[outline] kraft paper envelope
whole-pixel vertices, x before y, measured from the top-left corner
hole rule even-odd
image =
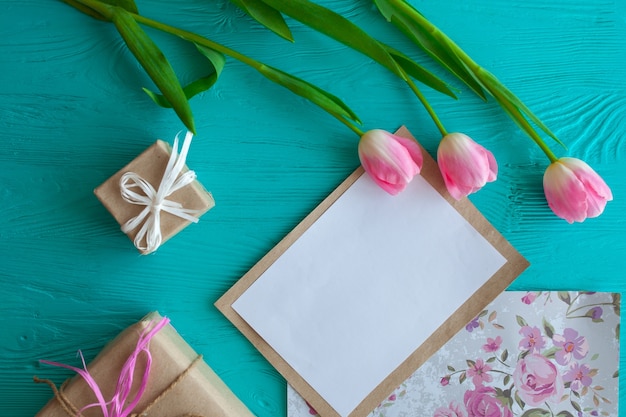
[[[359,168],[351,175],[229,290],[216,303],[217,308],[233,323],[321,416],[361,417],[367,415],[383,400],[511,283],[528,265],[527,261],[499,234],[467,199],[456,201],[449,196],[435,161],[424,151],[424,165],[421,173],[398,196],[390,196],[382,190]],[[404,127],[396,134],[412,137]]]

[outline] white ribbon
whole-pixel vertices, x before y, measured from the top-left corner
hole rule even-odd
[[[152,252],[158,248],[162,241],[160,214],[162,210],[191,222],[197,223],[199,218],[192,216],[202,211],[185,208],[179,203],[165,198],[194,181],[196,177],[195,171],[190,170],[179,176],[185,162],[193,134],[187,131],[180,153],[178,155],[178,134],[175,138],[171,154],[159,186],[156,191],[150,183],[134,172],[125,172],[120,179],[120,187],[122,198],[128,203],[146,206],[140,214],[128,220],[121,228],[123,232],[127,233],[135,229],[143,222],[143,223],[134,240],[134,245],[139,249],[148,253]],[[143,195],[131,190],[136,187],[143,191]],[[142,244],[144,237],[146,244]]]

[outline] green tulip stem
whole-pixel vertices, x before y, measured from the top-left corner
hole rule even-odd
[[[401,10],[412,18],[422,29],[430,34],[440,43],[447,46],[481,85],[490,92],[509,115],[526,133],[540,148],[552,162],[559,160],[524,116],[523,112],[529,111],[520,108],[507,97],[502,91],[508,91],[484,69],[471,58],[468,54],[443,32],[434,25],[426,18],[422,14],[418,12],[404,0],[390,0],[398,10]],[[543,126],[541,126],[543,130],[550,134],[557,142],[562,144],[556,137]]]
[[[179,37],[187,41],[195,43],[215,50],[229,56],[257,69],[264,65],[260,62],[246,56],[225,46],[210,40],[197,34],[173,27],[133,13],[133,17],[137,22],[153,28]],[[365,133],[363,131],[340,115],[328,112],[338,120],[345,125],[360,137]],[[83,1],[90,1],[88,0],[80,0]]]
[[[354,132],[356,134],[360,137],[363,136],[364,132],[355,125],[344,118],[340,116],[332,115],[334,116],[341,122]]]
[[[472,71],[480,81],[515,120],[546,155],[551,162],[555,162],[558,159],[545,142],[537,133],[528,121],[510,101],[500,93],[499,89],[493,87],[490,82],[489,78],[485,76],[486,71],[474,61],[455,43],[451,40],[448,40],[451,46],[462,60]]]
[[[498,88],[494,88],[491,84],[491,80],[485,76],[486,71],[466,54],[461,48],[456,45],[453,41],[449,40],[451,46],[462,60],[472,71],[478,79],[495,98],[506,111],[547,156],[550,162],[554,162],[558,159],[545,142],[538,134],[525,117],[521,113],[519,109],[506,97],[502,95]]]
[[[145,17],[134,13],[129,12],[133,19],[137,22],[153,28],[179,37],[187,41],[195,43],[222,53],[240,61],[252,67],[257,68],[263,64],[244,55],[223,45],[201,36],[195,33],[186,31]],[[96,0],[74,0],[77,2],[97,11],[107,18],[111,17],[113,6],[108,5]]]
[[[177,28],[154,20],[134,13],[128,12],[136,22],[160,31],[179,37],[184,40],[216,51],[233,58],[253,68],[262,73],[266,65],[221,44],[192,32]],[[71,6],[82,5],[94,10],[106,18],[111,19],[113,12],[113,6],[101,2],[97,0],[71,0]],[[344,117],[321,106],[319,106],[349,128],[360,137],[365,133]]]
[[[179,37],[187,41],[198,44],[222,53],[240,61],[254,68],[258,68],[263,64],[223,45],[191,32],[186,31],[136,14],[132,14],[133,17],[137,22],[153,28]]]
[[[503,107],[516,121],[525,131],[530,137],[545,154],[547,156],[551,163],[556,162],[558,158],[551,150],[532,127],[526,118],[519,115],[519,110],[509,101],[502,97],[500,93],[497,90],[493,91],[490,90],[496,99]]]
[[[416,95],[427,111],[443,137],[447,135],[447,131],[432,107],[428,101],[422,93],[414,82],[407,76],[406,81],[409,86],[414,93]]]

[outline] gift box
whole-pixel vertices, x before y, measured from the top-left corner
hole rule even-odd
[[[188,134],[180,154],[177,153],[177,139],[174,143],[174,155],[170,145],[159,139],[136,158],[93,191],[97,197],[122,227],[125,232],[142,254],[148,254],[155,250],[164,242],[176,234],[214,206],[214,199],[195,178],[195,174],[184,163],[192,134]],[[138,216],[145,216],[132,229],[124,230],[124,225],[134,220]],[[158,235],[157,242],[147,242],[154,234]],[[179,182],[185,176],[187,184],[179,188]],[[154,202],[160,192],[165,201]],[[169,182],[162,179],[167,175],[171,177]],[[169,187],[170,192],[161,188]],[[150,227],[157,228],[151,232]],[[146,195],[154,192],[154,196]]]
[[[204,361],[184,340],[171,325],[167,324],[155,333],[148,346],[152,360],[146,387],[131,415],[155,417],[174,417],[183,416],[206,417],[245,417],[253,415]],[[114,394],[121,371],[129,357],[137,347],[140,336],[148,327],[161,320],[161,316],[156,312],[152,312],[137,323],[126,329],[107,345],[87,367],[88,371],[99,386],[105,400],[110,400]],[[67,417],[77,415],[66,412],[67,408],[81,409],[87,405],[98,402],[96,396],[83,377],[76,375],[64,383],[58,393],[35,417]],[[137,390],[138,381],[143,374],[146,363],[146,355],[138,355],[133,390]],[[102,417],[102,412],[99,406],[83,410],[81,415],[85,417]]]

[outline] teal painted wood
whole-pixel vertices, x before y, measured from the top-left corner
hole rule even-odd
[[[155,107],[139,88],[151,85],[110,25],[90,19],[58,1],[34,0],[19,2],[0,0],[0,289],[0,416],[15,417],[31,416],[51,397],[48,388],[31,383],[34,374],[61,382],[70,373],[37,364],[40,358],[76,363],[75,352],[80,348],[90,360],[112,336],[153,309],[169,316],[178,330],[257,416],[285,416],[285,381],[212,305],[243,274],[358,165],[355,135],[322,111],[259,76],[255,71],[231,59],[215,88],[192,100],[198,131],[187,162],[216,199],[216,207],[149,257],[139,256],[91,191],[159,137],[169,141],[183,126],[172,112]],[[425,90],[449,130],[466,132],[493,151],[500,164],[500,178],[470,199],[533,265],[510,288],[515,289],[570,289],[624,292],[625,257],[626,133],[626,2],[603,0],[563,0],[548,5],[542,0],[475,0],[466,2],[413,0],[414,4],[516,93],[569,145],[569,151],[553,148],[560,155],[568,154],[587,160],[610,184],[616,197],[600,218],[571,226],[553,215],[544,201],[541,180],[548,161],[491,100],[484,104],[462,88],[459,103]],[[415,99],[396,78],[366,58],[294,23],[295,45],[283,41],[253,23],[227,1],[137,1],[143,15],[199,32],[330,90],[351,105],[368,128],[394,129],[405,123],[431,153],[435,152],[439,134]],[[378,37],[422,60],[414,48],[376,14],[369,1],[329,0],[320,2],[345,15]],[[204,73],[192,47],[176,39],[151,31],[185,82]],[[621,404],[626,404],[626,391],[621,388]]]

